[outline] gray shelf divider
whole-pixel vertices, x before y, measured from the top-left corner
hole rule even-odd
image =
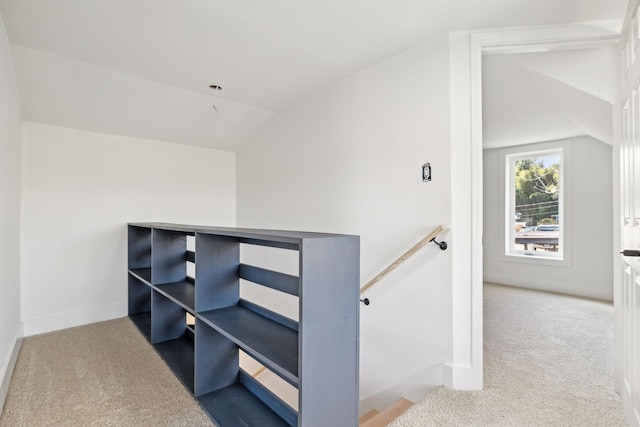
[[[197,331],[195,343],[195,370],[196,374],[195,391],[196,397],[224,388],[237,382],[237,378],[239,369],[239,353],[237,345],[218,332],[202,322],[198,317],[196,320],[196,329]]]
[[[150,341],[151,337],[151,294],[152,290],[150,286],[151,282],[151,227],[130,226],[128,228],[128,267],[129,271],[128,278],[128,311],[130,318],[143,335]]]
[[[154,290],[152,294],[152,316],[151,343],[156,344],[181,337],[187,328],[184,308],[177,304],[173,301],[160,293]]]
[[[299,426],[339,425],[358,425],[358,405],[346,405],[340,402],[358,402],[358,363],[344,363],[358,357],[359,351],[358,331],[359,325],[359,239],[353,236],[303,240],[300,250],[300,267],[301,279],[299,343],[300,361],[299,367],[300,387],[304,389],[299,398],[300,411]]]
[[[158,229],[152,229],[152,245],[151,270],[152,284],[154,285],[177,282],[186,279],[186,234],[182,232]]]
[[[128,269],[132,270],[137,269],[150,269],[151,265],[151,228],[147,226],[138,226],[128,225]]]
[[[196,311],[200,312],[237,304],[239,297],[239,279],[238,274],[240,250],[239,239],[231,236],[221,236],[204,233],[196,233],[195,267],[196,271]]]
[[[140,280],[132,274],[128,274],[128,313],[134,323],[147,339],[151,340],[151,294],[152,290],[150,286]]]

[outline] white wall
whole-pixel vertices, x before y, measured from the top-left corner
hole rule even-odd
[[[448,224],[450,220],[450,160],[448,39],[442,37],[354,75],[321,92],[300,100],[287,111],[279,114],[238,154],[238,226],[313,230],[361,235],[361,284],[365,283],[439,224]],[[451,252],[443,252],[434,245],[430,245],[370,291],[371,306],[361,308],[361,400],[396,384],[401,380],[429,369],[437,369],[434,383],[442,384],[442,365],[451,359]],[[434,180],[429,184],[421,182],[421,164],[431,162]]]
[[[565,204],[572,214],[564,220],[571,233],[571,239],[565,245],[570,245],[569,266],[553,266],[518,262],[514,259],[508,260],[504,256],[504,244],[503,235],[505,217],[504,212],[504,189],[500,181],[501,165],[500,149],[484,150],[484,281],[610,300],[613,299],[612,267],[613,239],[610,225],[612,221],[612,147],[587,136],[569,139],[571,157],[564,160],[570,162],[569,176],[564,176],[572,190],[565,195]],[[521,146],[522,150],[551,148],[556,145],[552,142],[545,144],[532,144]]]
[[[20,158],[21,122],[20,103],[10,47],[2,16],[0,14],[0,413],[3,406],[13,365],[12,356],[16,343],[22,335],[20,319],[20,244],[19,240],[20,220]]]
[[[183,145],[102,134],[29,123],[23,125],[22,274],[22,312],[25,336],[122,316],[127,313],[126,246],[126,222],[154,221],[235,226],[235,154]]]

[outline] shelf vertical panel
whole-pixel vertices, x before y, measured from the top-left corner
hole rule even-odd
[[[239,370],[239,351],[237,345],[221,334],[197,318],[196,320],[195,349],[195,391],[194,393],[196,397],[221,389],[237,382]]]
[[[130,318],[147,339],[147,340],[151,340],[151,288],[134,276],[128,273],[128,314]]]
[[[187,327],[185,313],[184,309],[168,298],[153,290],[152,295],[152,310],[151,333],[151,340],[152,344],[156,344],[178,338],[184,335]]]
[[[151,312],[151,288],[132,275],[128,273],[128,311],[129,315],[136,314]]]
[[[128,269],[132,270],[135,269],[150,268],[151,264],[151,228],[128,225]]]
[[[128,274],[128,314],[130,318],[147,340],[151,340],[151,288],[131,274]],[[127,229],[128,269],[131,271],[135,270],[143,276],[147,276],[151,265],[151,228],[128,225]]]
[[[358,425],[359,377],[358,357],[359,359],[359,236],[341,236],[339,237],[309,238],[303,239],[300,249],[300,272],[301,288],[300,292],[299,363],[299,426],[308,427],[333,425],[346,427]]]
[[[186,234],[183,232],[179,232],[154,228],[152,232],[152,244],[153,248],[151,262],[151,272],[152,284],[159,284],[177,282],[186,278]]]
[[[196,271],[196,311],[199,312],[237,305],[239,299],[239,278],[238,274],[240,255],[240,246],[238,238],[200,233],[196,233],[195,267]]]

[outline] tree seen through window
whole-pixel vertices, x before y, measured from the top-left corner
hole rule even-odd
[[[515,208],[519,223],[524,223],[528,226],[534,226],[552,224],[557,224],[559,219],[559,156],[546,156],[515,161]]]
[[[562,259],[562,241],[563,237],[562,222],[562,201],[561,186],[562,149],[511,155],[506,157],[509,174],[507,190],[508,197],[507,212],[508,213],[506,251],[507,255],[520,255],[549,257]]]

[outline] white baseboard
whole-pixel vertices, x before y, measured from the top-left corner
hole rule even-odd
[[[9,389],[9,387],[16,363],[22,342],[23,331],[22,324],[20,324],[17,329],[11,351],[7,354],[7,358],[0,374],[0,415],[2,414]]]
[[[444,364],[443,375],[444,385],[449,388],[455,390],[477,390],[482,388],[482,386],[476,384],[474,380],[475,374],[473,367],[468,365],[460,366],[461,365]]]
[[[30,336],[53,331],[109,320],[126,316],[128,303],[125,302],[109,305],[94,307],[73,312],[62,313],[31,319],[24,320],[24,336]]]
[[[559,293],[594,299],[609,301],[613,301],[613,285],[609,288],[593,288],[578,284],[573,284],[560,281],[558,282],[547,280],[542,280],[525,276],[511,276],[486,272],[484,272],[483,282],[492,283],[542,291]]]
[[[359,406],[360,414],[364,414],[372,409],[383,410],[401,397],[404,397],[414,402],[421,401],[430,391],[443,384],[443,365],[439,365],[417,373],[401,381],[396,385],[374,395],[362,399]]]

